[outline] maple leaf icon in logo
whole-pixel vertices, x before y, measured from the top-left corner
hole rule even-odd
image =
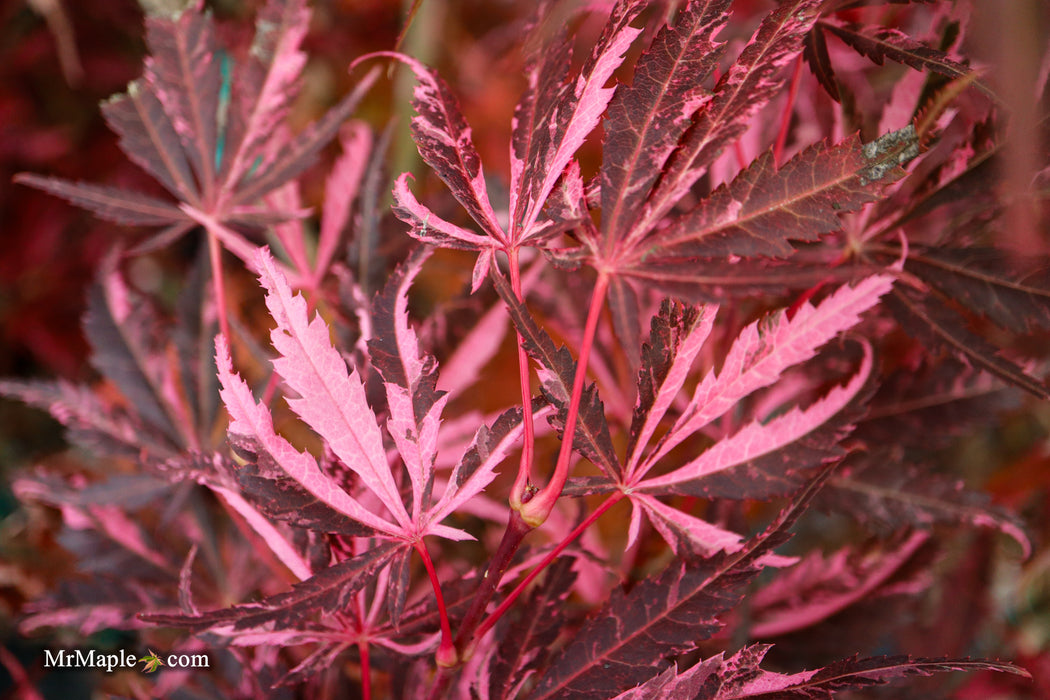
[[[147,673],[151,673],[157,670],[157,668],[164,665],[164,664],[152,649],[149,649],[149,654],[139,659],[139,661],[145,663],[144,671]]]

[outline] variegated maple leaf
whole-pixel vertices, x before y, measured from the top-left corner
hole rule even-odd
[[[432,493],[440,416],[449,396],[436,390],[437,366],[434,358],[422,351],[407,315],[407,293],[426,256],[417,253],[398,270],[375,305],[376,332],[370,343],[372,362],[384,379],[389,413],[385,428],[395,444],[397,457],[392,463],[384,446],[383,429],[367,399],[360,371],[350,367],[331,343],[329,327],[318,314],[310,319],[305,298],[293,291],[270,255],[264,250],[255,256],[268,307],[276,325],[270,336],[277,355],[273,367],[290,393],[288,406],[323,439],[339,463],[357,476],[368,495],[367,502],[349,492],[307,452],[300,451],[275,431],[270,409],[253,397],[247,384],[234,372],[227,343],[220,335],[215,342],[222,398],[230,415],[229,433],[235,445],[251,445],[269,458],[264,479],[282,475],[333,515],[354,523],[355,534],[371,534],[412,544],[429,534],[452,539],[470,539],[469,533],[441,524],[442,520],[490,483],[515,434],[506,435],[480,462],[456,468],[439,498]],[[407,504],[402,496],[399,472],[407,474],[410,498]]]
[[[718,306],[691,307],[666,300],[653,321],[649,341],[643,349],[637,403],[634,410],[626,459],[622,463],[615,453],[599,400],[584,401],[575,435],[576,448],[604,472],[604,476],[570,481],[570,493],[619,493],[634,505],[627,542],[633,543],[645,516],[677,552],[684,541],[702,551],[734,550],[740,547],[741,537],[664,504],[657,496],[682,495],[757,498],[788,494],[800,486],[799,472],[842,455],[838,446],[850,422],[840,420],[842,412],[860,395],[872,371],[871,349],[865,344],[862,362],[853,377],[806,408],[796,407],[778,416],[752,421],[682,464],[651,473],[678,446],[707,427],[753,393],[773,384],[790,368],[814,357],[823,345],[851,327],[891,289],[893,277],[879,274],[851,286],[844,286],[815,305],[805,302],[791,316],[783,310],[747,326],[732,344],[718,372],[711,370],[703,376],[684,405],[679,402],[674,422],[653,445],[651,440],[679,397],[714,324]],[[563,417],[567,410],[567,388],[572,382],[573,365],[560,363],[548,336],[515,300],[506,282],[496,277],[496,284],[525,340],[528,352],[545,368],[539,371],[546,395]]]
[[[307,56],[300,48],[312,16],[305,0],[268,0],[257,15],[255,41],[241,54],[221,45],[214,21],[199,0],[174,13],[158,12],[146,15],[148,56],[142,76],[102,105],[103,116],[120,138],[120,146],[127,156],[162,185],[174,201],[130,190],[25,173],[15,177],[18,182],[46,191],[118,224],[162,228],[132,250],[142,253],[164,247],[200,226],[213,243],[213,267],[221,270],[220,245],[248,263],[257,245],[245,233],[273,225],[292,258],[298,285],[315,287],[329,266],[350,201],[355,196],[371,138],[360,123],[346,130],[341,140],[345,153],[330,175],[330,191],[315,258],[309,259],[304,233],[294,221],[309,213],[300,203],[296,180],[346,122],[373,81],[373,72],[316,123],[294,135],[286,122]]]

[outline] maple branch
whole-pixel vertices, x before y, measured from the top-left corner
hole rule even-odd
[[[516,330],[516,337],[523,418],[524,434],[518,474],[512,488],[509,499],[512,510],[520,512],[526,492],[531,488],[531,468],[533,459],[535,438],[533,417],[531,409],[531,392],[528,359],[520,330]],[[510,273],[512,290],[519,302],[524,302],[520,272],[519,249],[515,247],[508,251]]]
[[[506,598],[478,627],[475,633],[475,639],[480,639],[507,611],[535,578],[548,566],[573,542],[577,539],[606,512],[626,495],[621,491],[617,491],[612,494],[582,522],[574,529],[534,567]],[[463,651],[464,658],[468,658],[474,649],[469,647]]]
[[[512,510],[498,550],[491,560],[480,585],[474,595],[471,607],[461,622],[460,630],[456,638],[456,650],[465,649],[464,644],[469,640],[472,645],[475,638],[478,623],[488,603],[494,595],[509,564],[524,538],[533,528],[523,520],[519,511]],[[465,654],[460,652],[459,657],[463,659],[470,658]]]
[[[518,511],[511,511],[510,518],[499,548],[473,597],[472,605],[464,619],[456,640],[457,661],[469,660],[475,651],[475,645],[510,608],[536,577],[558,557],[564,550],[625,495],[621,490],[611,495],[538,563],[489,616],[479,623],[482,613],[495,592],[514,554],[527,534],[534,528],[524,521]],[[452,677],[447,667],[440,667],[429,697],[433,700],[442,697]]]
[[[471,606],[462,621],[452,651],[453,663],[445,665],[438,661],[438,672],[430,689],[429,700],[436,700],[443,697],[452,678],[451,667],[469,658],[468,653],[473,653],[477,626],[485,609],[498,587],[503,575],[524,538],[533,528],[523,520],[519,511],[511,510],[507,526],[496,553],[490,561],[489,566],[473,596]],[[447,618],[443,617],[443,625]]]
[[[546,486],[530,500],[523,504],[520,511],[525,522],[535,528],[545,521],[561,493],[568,476],[568,469],[583,390],[589,357],[596,331],[598,319],[602,310],[609,282],[608,272],[601,271],[593,290],[576,370],[560,449],[554,473]]]

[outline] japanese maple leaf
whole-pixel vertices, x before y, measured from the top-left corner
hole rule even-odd
[[[139,253],[165,246],[200,225],[212,240],[248,262],[256,246],[240,232],[304,215],[299,206],[274,205],[263,200],[303,172],[351,114],[372,80],[370,75],[316,123],[294,136],[286,127],[286,117],[298,91],[299,76],[307,57],[299,48],[308,28],[310,13],[305,0],[268,0],[256,19],[257,31],[249,51],[234,57],[219,42],[214,21],[199,0],[175,15],[151,14],[146,17],[148,56],[143,76],[129,84],[127,91],[104,102],[102,112],[128,157],[164,186],[174,201],[124,189],[27,174],[18,175],[17,181],[52,193],[115,223],[161,228],[160,232],[135,248]]]
[[[666,461],[672,450],[734,408],[753,393],[774,384],[787,369],[813,358],[823,344],[860,322],[861,314],[874,306],[892,288],[893,277],[883,273],[839,289],[815,305],[805,302],[791,316],[783,309],[745,327],[730,348],[719,371],[707,371],[683,406],[680,397],[695,362],[713,327],[718,306],[692,307],[666,300],[653,322],[649,340],[643,349],[638,392],[625,462],[618,459],[597,400],[584,402],[574,439],[579,451],[603,471],[604,475],[575,481],[570,487],[575,494],[606,492],[616,499],[627,497],[634,507],[628,533],[628,544],[635,542],[643,518],[648,518],[676,552],[685,543],[699,552],[736,551],[742,544],[742,537],[665,504],[657,497],[682,494],[705,497],[765,498],[788,493],[799,487],[798,472],[841,456],[839,444],[849,427],[840,416],[861,393],[872,371],[871,349],[865,344],[861,363],[853,377],[807,407],[797,407],[767,420],[761,416],[682,464],[650,473]],[[525,341],[526,349],[541,366],[540,376],[546,395],[563,410],[572,373],[559,360],[549,337],[533,322],[501,276],[493,279]],[[653,443],[652,439],[677,402],[680,406],[672,426]]]
[[[376,337],[369,343],[373,365],[383,377],[389,413],[385,428],[394,443],[401,464],[391,464],[384,446],[381,424],[366,399],[363,381],[356,367],[349,370],[341,354],[331,345],[329,328],[319,316],[309,317],[306,300],[296,294],[265,248],[255,256],[268,307],[276,325],[270,336],[278,355],[273,366],[289,391],[288,405],[323,439],[341,465],[355,473],[370,496],[366,503],[348,491],[308,453],[300,451],[275,432],[269,407],[256,401],[246,383],[233,371],[228,345],[222,335],[215,339],[222,398],[230,415],[229,432],[234,445],[248,444],[268,457],[262,479],[282,477],[294,484],[296,499],[308,494],[310,506],[325,511],[328,531],[340,531],[331,521],[344,521],[352,534],[371,534],[415,545],[426,534],[458,540],[471,538],[466,532],[441,524],[442,520],[493,480],[497,466],[519,432],[513,429],[483,452],[484,459],[465,459],[454,470],[439,499],[432,494],[440,417],[449,395],[436,390],[437,364],[433,357],[422,352],[407,313],[407,292],[426,255],[417,253],[398,269],[378,299],[375,310]],[[410,502],[403,501],[394,466],[403,468],[408,477]],[[283,488],[284,498],[292,498],[292,492]],[[295,512],[302,512],[304,504],[297,502]],[[484,429],[475,441],[487,439]]]
[[[785,0],[766,16],[743,49],[711,87],[705,86],[725,53],[725,44],[715,38],[728,23],[730,0],[691,0],[654,34],[649,46],[637,60],[631,84],[605,86],[639,33],[631,24],[647,3],[625,0],[617,2],[591,55],[578,71],[572,71],[569,44],[558,37],[530,56],[526,71],[528,86],[513,114],[509,219],[504,226],[490,203],[481,162],[453,93],[436,74],[412,58],[384,53],[406,63],[417,76],[413,133],[422,158],[446,184],[480,228],[478,233],[446,221],[415,199],[403,174],[394,186],[395,215],[412,226],[410,234],[432,245],[479,251],[473,279],[475,289],[489,272],[494,251],[510,255],[511,284],[520,300],[516,252],[523,245],[551,248],[553,238],[569,230],[580,244],[576,249],[550,251],[570,264],[587,263],[599,272],[594,294],[598,301],[608,300],[618,336],[635,366],[641,339],[639,298],[651,289],[695,302],[723,299],[727,290],[762,292],[811,287],[828,269],[791,263],[795,241],[813,242],[841,227],[840,215],[877,200],[887,186],[905,174],[900,166],[919,154],[915,131],[909,127],[864,144],[854,136],[837,143],[818,142],[781,165],[769,153],[754,160],[736,178],[695,203],[682,204],[726,146],[739,138],[782,88],[784,67],[796,60],[822,9],[820,0]],[[586,182],[573,156],[585,139],[603,118],[603,160],[596,178]]]
[[[495,251],[511,253],[516,267],[516,251],[524,245],[540,245],[567,228],[541,216],[545,204],[565,168],[598,123],[616,88],[605,85],[624,60],[627,50],[642,30],[630,25],[648,3],[636,0],[618,2],[591,54],[574,78],[567,75],[570,56],[568,40],[563,36],[552,46],[531,55],[527,71],[528,87],[515,112],[511,159],[510,221],[503,223],[490,202],[480,157],[472,141],[471,131],[450,88],[435,72],[411,57],[387,51],[369,55],[397,58],[411,69],[419,82],[412,101],[418,115],[412,121],[413,135],[422,158],[448,186],[482,231],[478,234],[443,219],[418,201],[408,186],[409,173],[400,175],[394,187],[394,213],[412,226],[411,235],[433,245],[479,251],[473,279],[475,290],[488,273]]]

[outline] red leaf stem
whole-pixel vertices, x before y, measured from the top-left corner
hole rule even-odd
[[[773,150],[774,163],[778,166],[782,163],[783,150],[791,122],[791,117],[798,92],[801,77],[802,55],[796,58],[786,104],[783,109],[781,122]]]
[[[516,331],[516,337],[524,430],[522,450],[518,474],[512,488],[509,501],[512,509],[516,511],[521,509],[525,493],[531,482],[531,470],[534,452],[535,433],[532,411],[528,409],[531,404],[531,391],[528,358],[520,331]],[[519,302],[524,302],[521,282],[519,252],[518,248],[510,248],[508,255],[512,290]]]
[[[554,473],[547,485],[532,499],[522,505],[521,510],[522,518],[533,527],[537,527],[545,521],[561,493],[567,479],[569,463],[589,357],[609,283],[608,273],[600,272],[593,291],[581,346],[560,450]]]
[[[361,692],[363,700],[371,700],[370,665],[370,661],[369,644],[367,639],[361,639],[358,643],[360,658],[361,686]]]
[[[208,248],[211,266],[215,298],[221,335],[230,343],[231,339],[229,324],[227,313],[227,308],[220,242],[214,234],[208,231],[207,236]]]
[[[447,611],[441,589],[440,583],[428,551],[422,540],[418,540],[413,546],[421,557],[431,582],[434,592],[439,615],[441,630],[441,641],[436,656],[438,666],[447,668],[453,666],[457,661],[457,652],[453,643]]]

